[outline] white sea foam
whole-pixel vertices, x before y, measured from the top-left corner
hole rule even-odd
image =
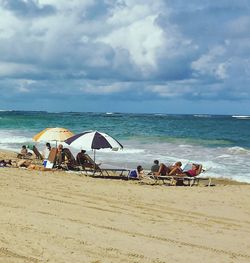
[[[227,158],[231,158],[231,155],[227,154],[224,154],[220,155],[214,158],[217,159],[222,159]]]
[[[197,114],[193,115],[194,117],[203,118],[208,118],[213,117],[211,115],[203,114]]]
[[[167,116],[167,114],[159,113],[157,113],[153,115],[157,116]]]
[[[1,130],[0,133],[0,149],[4,149],[8,150],[19,151],[21,146],[22,145],[30,143],[32,141],[31,139],[31,135],[21,135],[24,133],[22,132],[10,130]]]
[[[234,148],[233,153],[231,148],[223,147],[212,148],[200,146],[193,146],[188,144],[186,148],[180,147],[176,147],[176,144],[166,143],[162,143],[146,144],[142,145],[135,142],[129,142],[129,145],[124,144],[128,154],[120,155],[116,153],[112,153],[112,161],[127,167],[131,167],[135,168],[139,163],[146,169],[150,169],[154,159],[158,159],[159,161],[167,164],[171,164],[179,160],[185,165],[188,162],[192,162],[201,163],[207,170],[206,176],[230,178],[233,179],[246,182],[250,182],[250,169],[249,154],[236,154]],[[107,155],[100,155],[96,157],[105,162],[111,162]],[[144,150],[141,152],[137,152],[137,146],[140,150]],[[242,148],[239,147],[236,151],[240,149],[241,152]]]
[[[243,119],[250,119],[250,116],[248,115],[233,115],[232,118]]]
[[[30,138],[19,136],[12,136],[14,137],[6,138],[8,137],[4,138],[1,138],[1,144],[10,144],[21,143],[25,143],[30,141]]]
[[[228,148],[228,151],[232,154],[250,154],[250,151],[242,147],[240,147],[234,146],[236,147],[232,147]]]

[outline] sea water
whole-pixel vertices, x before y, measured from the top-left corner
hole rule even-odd
[[[145,169],[149,169],[155,159],[167,164],[180,160],[183,164],[190,162],[202,163],[204,167],[208,169],[207,175],[215,177],[220,177],[229,178],[245,182],[250,182],[250,116],[193,115],[144,114],[106,113],[94,113],[64,112],[57,113],[43,112],[0,111],[0,149],[7,149],[19,151],[22,145],[32,143],[32,137],[45,128],[50,127],[62,127],[70,129],[73,133],[77,133],[89,130],[96,130],[107,133],[115,138],[124,146],[123,150],[116,151],[106,150],[100,150],[96,151],[96,158],[97,162],[128,168],[135,168],[138,164],[142,165]],[[42,150],[45,143],[36,143],[37,147]],[[70,149],[76,154],[79,149]],[[88,153],[93,156],[93,152]]]

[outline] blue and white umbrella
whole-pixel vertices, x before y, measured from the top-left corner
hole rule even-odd
[[[121,149],[124,147],[118,141],[109,135],[108,134],[97,131],[85,131],[87,132],[80,133],[73,136],[65,140],[65,142],[74,148],[79,149],[90,150],[94,150],[94,162],[95,160],[95,150],[104,149],[111,148],[109,149],[116,150]]]

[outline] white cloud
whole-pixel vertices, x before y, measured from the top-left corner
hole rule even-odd
[[[250,17],[248,16],[242,16],[233,20],[228,23],[228,30],[232,31],[234,34],[239,35],[244,35],[249,33],[250,23]]]
[[[18,73],[20,75],[30,73],[32,72],[33,73],[37,72],[34,66],[26,64],[6,62],[0,62],[0,77],[9,77],[14,76]]]
[[[20,22],[18,18],[11,14],[11,12],[4,10],[0,5],[0,18],[1,16],[0,23],[0,39],[3,39],[10,38],[16,34],[14,33],[22,28],[22,22],[20,25]]]
[[[204,74],[205,75],[207,74],[215,77],[219,79],[223,79],[227,77],[228,76],[226,70],[226,63],[224,62],[221,63],[220,61],[225,59],[224,55],[226,51],[224,47],[220,46],[216,46],[211,49],[208,53],[204,54],[197,60],[193,62],[192,63],[192,68],[200,74]]]
[[[85,86],[79,89],[82,91],[82,92],[92,94],[99,94],[97,95],[105,94],[112,94],[116,93],[123,92],[129,89],[129,85],[125,83],[112,83],[114,84],[109,85],[111,84],[102,85],[104,84],[92,85],[90,84]]]
[[[80,10],[94,4],[95,2],[95,0],[83,0],[85,1],[79,0],[59,0],[61,1],[55,0],[39,0],[40,4],[45,5],[52,5],[56,7],[59,12],[65,12],[67,13],[71,11],[76,12],[74,11]]]
[[[115,49],[127,49],[133,62],[140,67],[141,70],[144,71],[151,67],[155,68],[157,63],[157,59],[156,55],[159,49],[163,48],[165,43],[163,30],[157,24],[157,19],[161,11],[159,3],[162,2],[152,2],[152,6],[147,3],[140,1],[139,5],[136,0],[132,5],[132,1],[126,1],[125,6],[114,8],[112,15],[107,20],[107,25],[111,27],[111,31],[105,35],[96,39],[110,45]]]

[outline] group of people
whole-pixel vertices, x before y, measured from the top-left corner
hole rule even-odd
[[[182,167],[182,162],[178,161],[172,165],[168,166],[163,163],[160,164],[158,160],[154,160],[154,162],[151,168],[151,170],[150,174],[156,176],[181,176],[194,177],[200,174],[202,170],[202,166],[203,165],[199,164],[192,163],[190,169],[184,171],[181,167]],[[143,167],[141,165],[137,166],[137,167],[135,175],[132,177],[136,177],[140,179],[144,177],[145,175]]]
[[[65,159],[67,156],[67,148],[64,148],[62,144],[60,144],[57,146],[56,153],[56,163],[59,164],[60,164],[65,161]],[[87,164],[89,160],[90,159],[86,157],[89,155],[87,155],[85,150],[82,150],[77,154],[76,159],[77,164],[81,165],[82,164]],[[21,148],[20,153],[17,154],[17,158],[22,159],[29,159],[32,155],[32,153],[28,151],[28,147],[25,145],[24,144]],[[43,159],[49,159],[49,156],[52,148],[50,143],[47,142],[44,149],[43,150],[41,156],[42,154]]]
[[[75,166],[81,166],[84,168],[93,168],[93,162],[91,158],[87,155],[85,150],[81,150],[76,156],[76,159],[74,157],[68,148],[64,148],[62,144],[59,144],[55,152],[55,156],[53,158],[53,163],[56,167],[61,168],[63,164],[67,163],[68,168],[72,168]],[[150,174],[156,176],[183,176],[194,177],[200,174],[202,170],[202,165],[193,163],[189,170],[182,170],[182,164],[179,160],[172,165],[168,166],[163,163],[159,163],[159,160],[154,160],[151,170]],[[132,170],[130,176],[140,179],[144,177],[145,175],[143,167],[140,165],[138,165],[136,170]],[[45,160],[49,158],[52,149],[51,144],[47,142],[43,151],[42,155]],[[23,159],[32,155],[24,144],[19,155]],[[33,166],[30,160],[23,160],[19,162],[19,166],[28,167],[32,167],[33,170],[35,166]],[[0,166],[6,166],[11,164],[4,161],[4,159],[0,162]]]
[[[76,159],[68,148],[64,148],[62,144],[59,144],[56,151],[55,161],[54,162],[55,164],[58,168],[62,168],[62,165],[66,163],[68,168],[71,169],[72,169],[76,166],[88,167],[92,167],[93,165],[91,158],[87,155],[85,150],[82,150],[76,154]],[[47,158],[45,159],[49,158],[50,150],[51,152],[51,147],[49,143],[47,143],[44,152],[44,156]]]
[[[43,160],[46,160],[45,164],[49,159],[52,163],[52,167],[54,166],[58,168],[62,168],[64,164],[67,164],[67,167],[69,167],[73,168],[75,166],[93,167],[93,163],[91,162],[91,158],[87,155],[85,150],[81,150],[76,156],[76,158],[75,159],[71,152],[68,148],[64,148],[62,144],[60,144],[53,150],[54,154],[55,155],[51,156],[52,149],[51,144],[47,142],[44,149],[43,150],[41,155]],[[35,169],[40,170],[44,169],[41,167],[38,167],[38,165],[34,165],[30,159],[32,155],[32,153],[28,151],[28,150],[27,146],[23,145],[17,157],[22,160],[18,161],[17,164],[18,167],[25,167],[31,169]],[[1,165],[7,165],[4,163],[0,164]],[[45,166],[44,168],[46,168],[46,164]],[[45,169],[43,170],[47,170],[49,169]]]

